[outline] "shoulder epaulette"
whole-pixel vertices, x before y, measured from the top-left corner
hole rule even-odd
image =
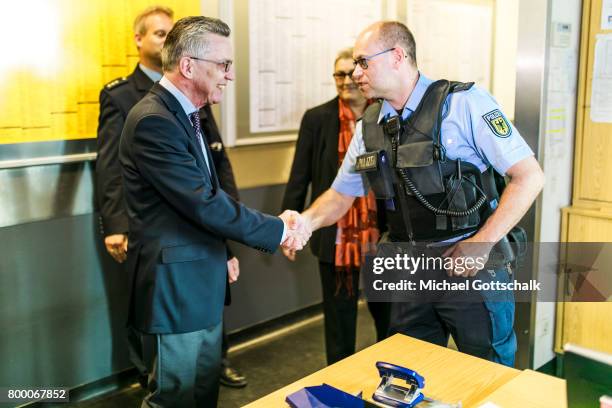
[[[474,82],[464,82],[466,83],[461,82],[451,81],[451,88],[450,92],[458,92],[465,91],[471,89],[474,84]]]
[[[117,78],[111,81],[104,86],[106,90],[110,90],[120,85],[127,83],[127,77],[124,76],[124,77]]]

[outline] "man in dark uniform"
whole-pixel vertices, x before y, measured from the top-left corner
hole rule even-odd
[[[139,62],[131,75],[116,79],[105,85],[100,94],[100,110],[97,143],[98,155],[96,166],[96,186],[105,246],[110,255],[120,263],[126,259],[128,222],[124,206],[120,165],[118,157],[118,146],[125,119],[129,111],[150,89],[153,84],[161,79],[161,50],[167,34],[173,26],[173,11],[168,8],[157,6],[146,9],[136,17],[134,25],[134,36],[139,54]]]
[[[128,219],[124,205],[123,190],[118,152],[119,141],[126,117],[131,108],[139,101],[162,76],[161,50],[167,35],[173,25],[173,11],[168,7],[154,6],[146,9],[137,16],[134,23],[134,38],[139,54],[139,63],[129,76],[116,79],[105,85],[100,94],[100,109],[97,144],[98,154],[96,165],[96,186],[97,198],[100,210],[100,225],[107,251],[117,262],[122,263],[126,260],[128,237]],[[238,194],[231,167],[222,145],[220,136],[209,106],[201,109],[202,126],[211,148],[214,164],[218,172],[220,185],[232,196],[237,199]],[[223,366],[220,383],[233,387],[242,387],[247,384],[246,379],[240,372],[230,367],[227,358],[228,341],[223,330]],[[147,373],[140,354],[140,342],[136,335],[130,331],[128,337],[131,358],[143,378]],[[235,257],[228,255],[228,282],[236,281],[239,273],[238,261]],[[228,291],[227,305],[230,298]]]

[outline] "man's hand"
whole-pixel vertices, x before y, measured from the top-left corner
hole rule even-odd
[[[228,278],[229,284],[233,283],[237,281],[240,273],[239,266],[239,262],[237,258],[233,257],[227,261]]]
[[[286,226],[286,234],[285,239],[281,244],[284,249],[296,251],[297,250],[301,250],[306,244],[312,233],[310,226],[300,214],[291,210],[287,210],[278,216],[282,219]]]
[[[282,246],[282,251],[285,256],[291,261],[295,261],[296,257],[296,250],[291,249],[287,249],[283,247]]]
[[[454,268],[447,270],[448,277],[455,276],[472,277],[476,275],[481,268],[478,266],[486,264],[491,250],[494,244],[489,242],[484,242],[473,236],[452,246],[444,252],[442,256],[446,258],[453,258],[453,264]]]
[[[105,237],[104,241],[106,248],[108,252],[118,263],[122,263],[126,260],[127,256],[128,238],[126,234],[113,234]]]

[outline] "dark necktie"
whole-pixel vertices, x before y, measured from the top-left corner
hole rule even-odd
[[[197,111],[190,114],[189,117],[195,132],[197,144],[199,145],[202,150],[208,170],[209,170],[209,174],[212,174],[210,166],[209,158],[206,146],[202,132],[201,128],[201,124],[199,112]]]

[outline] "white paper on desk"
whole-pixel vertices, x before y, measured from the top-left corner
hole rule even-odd
[[[592,85],[591,104],[591,120],[594,122],[612,123],[612,34],[598,34],[596,38]]]
[[[608,30],[612,29],[612,0],[603,0],[602,2],[601,25],[601,29],[604,30]]]

